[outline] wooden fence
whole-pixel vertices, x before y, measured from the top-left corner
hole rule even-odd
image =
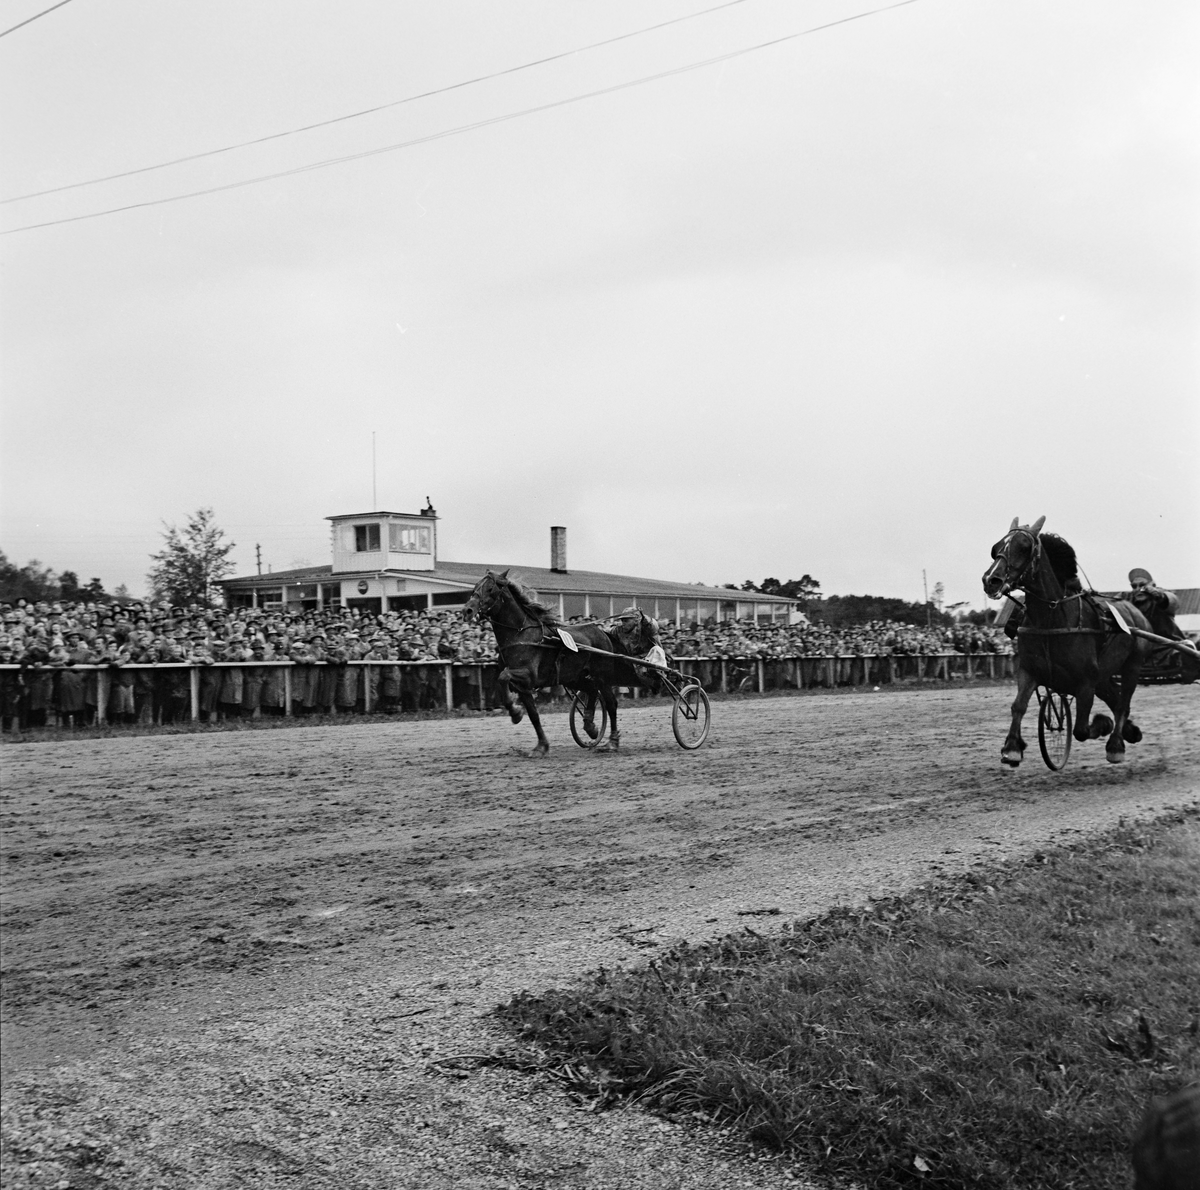
[[[671,664],[712,693],[764,693],[774,690],[827,688],[986,679],[1005,680],[1015,677],[1014,658],[1009,654],[975,654],[942,653],[926,655],[862,655],[748,658],[675,657]],[[283,670],[282,700],[265,709],[290,717],[298,709],[292,672],[302,667],[309,671],[327,668],[328,662],[253,661],[249,662],[128,664],[117,667],[86,665],[68,667],[74,671],[95,675],[85,700],[97,723],[107,722],[115,674],[146,674],[138,690],[142,719],[158,720],[162,698],[158,686],[169,671],[188,671],[187,715],[192,721],[201,719],[201,674],[237,668],[251,671]],[[385,710],[492,709],[499,705],[497,691],[500,662],[360,660],[343,663],[348,667],[395,670],[399,695]],[[372,714],[380,709],[379,680],[359,677],[354,705],[304,705],[306,710]],[[0,671],[26,675],[26,681],[52,681],[65,667],[1,665]],[[57,698],[47,690],[42,695],[48,721],[56,712]],[[257,705],[240,707],[241,713],[258,716],[263,708]],[[564,695],[560,687],[550,692],[550,699]],[[623,689],[633,699],[645,692]]]

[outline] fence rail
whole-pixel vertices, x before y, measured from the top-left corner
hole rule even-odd
[[[308,712],[359,713],[463,707],[482,711],[496,707],[500,662],[406,661],[394,660],[352,660],[344,663],[276,661],[55,666],[0,665],[0,694],[4,718],[26,717],[30,709],[56,719],[78,712],[100,724],[119,715],[153,723],[267,713],[287,716]],[[1002,680],[1015,677],[1013,655],[940,653],[924,655],[857,655],[745,658],[676,657],[671,664],[712,693],[751,692],[981,679]],[[66,674],[73,674],[80,687],[69,701],[63,699],[61,685]],[[19,684],[3,680],[8,673],[19,675]],[[242,674],[238,679],[226,678],[230,670]],[[64,710],[65,700],[78,705]]]

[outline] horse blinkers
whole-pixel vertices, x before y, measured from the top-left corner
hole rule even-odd
[[[1019,585],[1024,575],[1037,564],[1041,551],[1040,531],[1046,519],[1042,515],[1032,526],[1025,528],[1019,527],[1019,519],[1015,517],[1007,534],[992,547],[991,555],[994,560],[992,564],[985,572],[982,580],[985,593],[992,598],[1002,597]],[[1010,556],[1011,547],[1019,540],[1029,548],[1029,557],[1018,565]]]

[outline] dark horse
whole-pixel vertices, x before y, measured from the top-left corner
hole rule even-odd
[[[1073,737],[1081,742],[1109,733],[1105,757],[1114,764],[1124,760],[1125,742],[1137,743],[1142,733],[1129,717],[1130,705],[1146,650],[1145,642],[1125,632],[1105,600],[1080,586],[1074,549],[1063,538],[1042,532],[1043,516],[1031,526],[1021,526],[1015,517],[1007,534],[991,548],[992,563],[983,576],[984,593],[994,599],[1020,588],[1026,593],[1024,621],[1017,630],[1018,688],[1012,707],[1012,723],[1000,753],[1004,765],[1019,766],[1026,745],[1019,731],[1032,691],[1040,684],[1060,694],[1075,696],[1078,708]],[[1147,629],[1148,621],[1131,603],[1119,600],[1114,606],[1126,625]],[[1096,695],[1114,711],[1115,723],[1102,714],[1088,721]]]
[[[596,624],[563,625],[517,578],[509,578],[507,570],[497,575],[489,570],[472,591],[463,614],[483,616],[491,621],[503,667],[497,679],[502,697],[514,724],[522,719],[518,698],[537,734],[536,755],[549,751],[534,697],[538,689],[559,685],[588,695],[583,727],[595,739],[594,708],[597,697],[602,701],[611,723],[611,747],[619,748],[615,686],[632,684],[635,679],[625,672],[631,667],[618,661],[611,638]],[[568,648],[558,633],[560,628],[578,643],[612,654],[612,659]]]

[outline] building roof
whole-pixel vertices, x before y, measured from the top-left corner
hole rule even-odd
[[[323,518],[331,521],[349,519],[365,519],[373,517],[397,517],[420,518],[427,520],[434,520],[439,519],[435,513],[429,510],[411,513],[380,510],[378,511],[356,514],[339,514]]]
[[[1191,615],[1200,614],[1200,588],[1174,588],[1163,585],[1161,589],[1173,591],[1178,600],[1177,615]],[[1129,591],[1117,591],[1115,592],[1099,592],[1104,598],[1113,600],[1120,599],[1127,595]]]
[[[391,567],[383,572],[389,576],[472,586],[489,570],[496,572],[511,570],[540,593],[614,595],[639,595],[710,600],[739,600],[747,602],[795,603],[790,598],[709,586],[622,575],[576,570],[560,572],[544,568],[497,563],[464,563],[439,561],[433,570],[405,571]],[[331,564],[224,580],[222,585],[228,587],[244,587],[329,581],[335,578]],[[337,578],[362,578],[359,572],[338,573]]]
[[[1200,614],[1200,588],[1182,588],[1173,590],[1179,601],[1178,615],[1193,615]]]

